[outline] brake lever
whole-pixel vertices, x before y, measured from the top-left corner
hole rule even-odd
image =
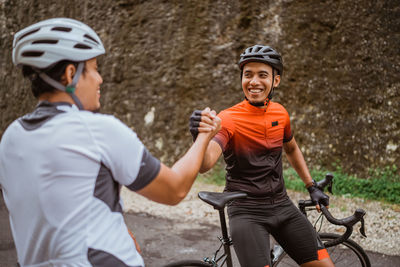
[[[367,237],[365,233],[365,229],[364,218],[361,218],[360,223],[361,221],[361,226],[359,230],[362,236],[366,238]]]

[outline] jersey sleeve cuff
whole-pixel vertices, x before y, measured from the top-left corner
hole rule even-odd
[[[145,148],[144,148],[142,157],[141,164],[137,177],[133,183],[127,186],[130,190],[137,191],[143,188],[152,182],[157,176],[158,175],[161,168],[161,163],[158,159],[151,155],[151,153]]]
[[[283,141],[283,143],[286,143],[292,140],[293,138],[293,134],[291,134],[288,138],[284,138]]]
[[[212,141],[215,141],[221,148],[223,152],[224,150],[224,146],[223,142],[219,139],[215,137],[214,138],[213,136]]]

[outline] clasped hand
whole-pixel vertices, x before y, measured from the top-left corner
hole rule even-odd
[[[193,141],[195,141],[199,133],[202,133],[209,134],[211,139],[220,129],[221,127],[221,120],[216,114],[215,110],[212,110],[208,107],[202,110],[195,110],[190,117],[189,122],[189,128],[193,138]]]

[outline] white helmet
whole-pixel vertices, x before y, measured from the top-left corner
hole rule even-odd
[[[83,23],[73,19],[63,18],[52,18],[29,26],[15,34],[13,43],[12,60],[15,65],[27,65],[32,67],[38,74],[42,80],[59,90],[67,92],[73,99],[80,110],[84,109],[83,105],[75,94],[75,89],[84,67],[84,62],[105,53],[104,47],[99,37],[90,27]],[[63,60],[79,62],[77,70],[71,83],[66,86],[55,80],[42,71],[42,70],[55,64]]]
[[[36,23],[25,28],[15,34],[13,43],[12,60],[15,65],[27,65],[41,69],[46,68],[62,60],[68,60],[78,62],[86,61],[92,58],[96,57],[105,53],[105,49],[99,37],[90,27],[83,23],[73,19],[63,18],[53,18]]]

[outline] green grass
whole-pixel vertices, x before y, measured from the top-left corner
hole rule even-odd
[[[371,169],[369,172],[368,177],[363,177],[361,178],[354,175],[346,174],[337,164],[334,171],[311,169],[310,171],[313,178],[318,181],[324,178],[326,173],[330,172],[334,175],[333,192],[334,195],[343,195],[349,197],[359,197],[365,199],[382,201],[395,204],[400,204],[400,174],[399,170],[395,165],[386,167],[381,169]],[[225,185],[225,173],[224,164],[221,163],[216,165],[213,169],[205,174],[199,175],[199,180],[206,183],[210,183],[218,185]],[[284,176],[286,188],[293,190],[307,192],[302,181],[298,176],[294,169],[289,168],[284,170]]]
[[[400,176],[398,168],[395,165],[381,169],[370,170],[368,177],[362,178],[344,173],[341,168],[336,167],[336,170],[331,172],[334,176],[333,191],[333,195],[343,195],[351,197],[358,197],[366,199],[382,201],[396,204],[400,204]],[[306,191],[301,180],[293,169],[289,168],[284,171],[284,175],[285,183],[287,188],[299,191]],[[323,179],[325,175],[328,171],[324,170],[310,170],[312,176],[316,181]]]
[[[206,173],[202,174],[201,173],[197,179],[202,182],[219,185],[220,186],[225,185],[225,170],[223,164],[219,163],[218,163],[209,171]]]

